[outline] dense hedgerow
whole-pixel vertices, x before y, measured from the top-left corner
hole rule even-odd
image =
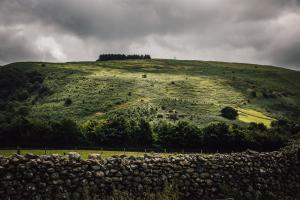
[[[25,146],[51,146],[56,147],[93,146],[123,148],[151,148],[180,150],[193,151],[218,151],[222,152],[235,151],[239,151],[247,149],[252,149],[262,151],[276,150],[284,146],[291,135],[299,135],[299,126],[295,126],[293,122],[286,121],[274,124],[272,128],[268,129],[262,124],[258,124],[252,123],[245,127],[241,127],[236,125],[229,125],[225,123],[212,123],[203,128],[199,128],[197,125],[184,121],[179,121],[172,123],[163,120],[156,122],[150,122],[146,119],[141,117],[133,118],[121,115],[113,115],[105,119],[99,120],[88,120],[80,126],[72,120],[66,119],[56,121],[52,120],[32,119],[22,116],[16,117],[8,124],[2,123],[0,126],[1,130],[0,139],[0,146],[14,146],[18,145]],[[284,132],[282,132],[286,126],[290,127]],[[5,116],[0,116],[0,120],[4,117]]]

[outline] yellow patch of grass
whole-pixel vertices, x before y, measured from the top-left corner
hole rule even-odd
[[[143,98],[139,98],[132,101],[128,102],[115,106],[116,111],[118,109],[124,109],[134,105],[140,104],[139,105],[148,103],[149,102],[155,98],[144,97]]]
[[[101,112],[97,112],[93,114],[96,116],[100,116],[106,113]]]
[[[21,150],[20,154],[21,153],[23,155],[27,153],[32,153],[36,155],[48,155],[55,154],[66,155],[70,152],[76,152],[80,154],[83,159],[87,159],[89,154],[100,154],[102,158],[108,158],[114,156],[119,156],[123,155],[130,156],[142,156],[146,153],[144,152],[137,152],[119,151],[115,151],[95,150],[41,150],[43,149],[37,150]],[[5,156],[9,156],[14,154],[17,153],[17,150],[0,150],[0,155]],[[159,155],[164,156],[174,155],[175,154],[167,153],[159,153]]]
[[[276,119],[267,116],[262,113],[251,109],[247,109],[237,108],[238,112],[238,120],[243,121],[241,122],[252,123],[250,122],[259,123],[263,123],[266,127],[270,128],[271,126],[271,122],[275,120]]]

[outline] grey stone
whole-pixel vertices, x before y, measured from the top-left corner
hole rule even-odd
[[[68,155],[69,159],[72,160],[79,160],[81,156],[80,155],[79,153],[75,152],[69,152]]]
[[[113,173],[115,173],[119,171],[115,169],[111,169],[110,172]]]
[[[208,186],[212,186],[213,185],[213,181],[210,179],[208,179],[207,178],[206,183]]]
[[[4,175],[3,179],[6,180],[12,180],[13,176],[13,174],[12,173],[8,173]]]
[[[186,172],[190,173],[194,172],[194,169],[192,168],[190,168],[186,170],[188,171]]]
[[[95,172],[95,176],[98,177],[104,177],[105,176],[104,172],[100,171],[96,171],[98,172]]]
[[[101,159],[101,155],[99,154],[89,154],[88,157],[88,159],[95,160]]]
[[[32,172],[26,172],[24,175],[24,177],[28,179],[33,178],[33,176],[34,176]]]
[[[141,184],[138,185],[138,190],[141,191],[143,190],[143,185]]]
[[[250,192],[245,192],[244,197],[245,195],[245,198],[250,200],[253,199],[253,198]]]
[[[55,169],[53,168],[48,168],[47,172],[48,171],[50,173],[54,173],[55,171]]]
[[[201,178],[205,179],[210,177],[210,174],[208,173],[201,173],[200,176]]]
[[[58,179],[59,179],[59,174],[57,173],[52,173],[51,176],[51,178],[55,180]]]
[[[129,174],[129,171],[124,169],[123,171],[122,169],[122,174],[126,176]]]
[[[95,165],[91,167],[92,169],[96,171],[96,170],[100,170],[102,168],[98,165]]]
[[[10,160],[14,163],[18,163],[19,161],[20,160],[16,157],[14,157]]]
[[[140,182],[143,180],[139,177],[134,177],[134,181],[139,183]]]

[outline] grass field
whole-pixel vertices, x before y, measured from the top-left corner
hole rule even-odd
[[[100,154],[102,158],[108,158],[114,156],[119,156],[123,155],[130,156],[142,156],[146,153],[144,152],[139,152],[119,151],[112,151],[92,150],[45,150],[41,149],[39,150],[22,150],[20,151],[21,155],[23,155],[27,153],[32,153],[36,155],[47,155],[56,154],[65,155],[69,153],[70,152],[76,152],[80,154],[82,158],[87,159],[89,154]],[[9,156],[17,153],[17,150],[0,150],[0,155],[5,156]],[[159,153],[159,155],[164,156],[174,155],[176,154],[166,153]]]
[[[275,120],[276,119],[267,116],[260,112],[249,109],[244,109],[238,108],[238,120],[248,123],[253,122],[258,123],[262,123],[269,128],[270,126],[271,128],[271,122]]]
[[[211,122],[224,121],[242,125],[249,122],[261,122],[269,127],[271,121],[284,117],[294,120],[300,120],[300,78],[300,72],[275,67],[236,63],[151,59],[153,60],[135,60],[67,63],[48,63],[44,66],[40,63],[18,63],[10,64],[9,67],[14,67],[24,70],[37,70],[46,77],[45,84],[55,93],[42,99],[38,100],[35,104],[31,104],[32,98],[27,101],[31,108],[29,116],[41,118],[59,118],[66,117],[82,123],[90,119],[101,119],[112,113],[125,110],[135,112],[139,109],[151,109],[156,110],[145,117],[154,122],[159,114],[164,119],[169,120],[170,113],[177,113],[179,119],[193,122],[201,126]],[[239,109],[240,116],[238,120],[230,121],[220,117],[220,110],[226,106],[231,106]],[[64,101],[67,97],[72,100],[71,106],[65,106]]]

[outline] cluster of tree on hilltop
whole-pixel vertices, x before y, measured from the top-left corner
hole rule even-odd
[[[98,60],[96,61],[101,61],[116,60],[120,60],[137,59],[151,59],[151,56],[149,55],[142,55],[134,54],[130,55],[120,54],[100,54]]]

